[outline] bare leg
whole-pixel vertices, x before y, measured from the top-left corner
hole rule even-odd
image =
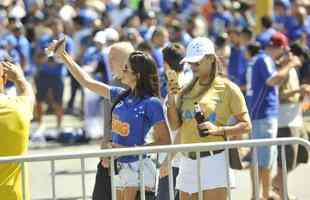
[[[121,190],[117,190],[116,193],[117,196],[116,197],[117,200],[124,200],[123,193],[123,191]]]
[[[258,188],[255,188],[255,184],[254,175],[255,174],[254,171],[255,169],[253,165],[250,169],[251,178],[252,194],[252,199],[255,199],[255,192],[253,191],[257,190],[260,191],[261,179],[259,175],[258,179],[259,178],[258,182],[259,184],[258,183]]]
[[[262,194],[263,198],[267,198],[266,199],[270,196],[269,195],[271,188],[271,173],[270,169],[266,169],[260,168],[259,170],[259,174],[262,181]]]
[[[190,200],[191,198],[190,199],[190,194],[185,192],[180,191],[179,200]]]
[[[215,188],[217,189],[207,190],[203,191],[203,199],[206,200],[210,200],[214,199],[219,200],[226,200],[227,198],[227,192],[226,188]],[[199,194],[197,193],[195,193],[193,194],[191,199],[194,200],[198,200],[199,198]]]
[[[56,104],[55,102],[54,107],[54,111],[56,115],[57,119],[57,127],[58,129],[61,128],[63,116],[63,109],[62,105]]]
[[[123,200],[135,200],[136,198],[137,193],[138,189],[137,187],[126,187],[123,192]]]
[[[36,119],[38,122],[40,126],[42,123],[43,113],[42,102],[37,102],[36,105]]]

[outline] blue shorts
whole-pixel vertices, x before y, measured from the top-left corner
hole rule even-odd
[[[47,100],[48,92],[50,90],[51,90],[53,99],[58,105],[62,105],[64,89],[64,84],[63,77],[59,76],[49,76],[40,74],[35,78],[37,92],[36,97],[38,102],[43,102]]]
[[[255,120],[252,121],[252,133],[251,138],[254,139],[262,139],[275,138],[277,137],[277,133],[278,125],[277,118],[273,117],[274,118],[267,118],[263,119]],[[257,148],[258,167],[263,168],[271,169],[274,164],[276,163],[277,159],[277,146],[263,146]]]

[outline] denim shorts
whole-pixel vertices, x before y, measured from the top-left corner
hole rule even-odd
[[[119,165],[119,170],[118,175],[115,176],[115,184],[117,188],[121,190],[127,187],[139,187],[140,185],[140,164],[139,160],[134,162],[126,163],[118,163]],[[156,175],[156,167],[154,163],[151,159],[152,158],[145,158],[144,161],[144,183],[146,187],[152,191],[155,189]]]
[[[263,139],[276,138],[277,136],[278,122],[276,117],[271,117],[273,118],[267,118],[263,119],[255,120],[252,121],[252,133],[251,138],[254,139]],[[257,152],[258,166],[262,168],[264,168],[271,169],[274,164],[276,163],[277,157],[277,146],[263,146],[257,148]]]
[[[63,77],[55,76],[50,76],[39,74],[36,78],[35,80],[36,84],[37,93],[36,95],[37,101],[42,102],[47,101],[48,91],[51,90],[53,99],[58,105],[62,105],[64,89],[64,82]]]

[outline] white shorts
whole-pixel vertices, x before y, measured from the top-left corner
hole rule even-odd
[[[137,162],[125,163],[120,163],[120,169],[119,173],[115,177],[115,182],[116,186],[118,189],[122,189],[126,187],[139,187],[140,181],[140,173],[139,175],[140,169],[140,165],[139,161],[135,161]],[[144,158],[144,183],[146,187],[152,190],[156,189],[155,188],[156,176],[156,167],[152,160],[150,158],[146,158],[145,160]]]
[[[201,158],[201,176],[202,190],[206,190],[218,188],[228,187],[228,183],[226,175],[226,167],[227,163],[225,159],[225,152],[224,152],[211,156]],[[176,188],[183,192],[192,193],[198,193],[198,180],[197,165],[197,161],[184,156],[183,156],[180,163],[179,170],[179,174],[176,181]],[[230,184],[233,188],[235,184],[233,170],[230,169]]]

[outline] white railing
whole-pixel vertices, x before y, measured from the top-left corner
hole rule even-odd
[[[254,182],[256,190],[254,192],[256,200],[259,200],[259,193],[258,186],[259,182],[258,177],[258,165],[256,148],[263,146],[270,146],[274,145],[281,146],[282,167],[283,183],[284,199],[287,200],[287,173],[286,164],[285,146],[297,144],[304,146],[309,153],[310,149],[310,142],[299,138],[280,138],[276,139],[247,140],[235,141],[219,142],[190,144],[170,145],[143,147],[112,149],[101,150],[90,152],[66,153],[60,154],[42,155],[24,156],[4,157],[0,157],[0,163],[10,163],[14,162],[21,163],[22,175],[23,199],[26,199],[25,188],[25,177],[24,168],[26,162],[35,162],[50,161],[51,165],[52,186],[52,198],[50,199],[56,200],[55,169],[55,161],[59,160],[76,159],[81,159],[81,165],[82,193],[82,199],[86,200],[85,171],[85,159],[97,157],[111,157],[111,172],[112,194],[112,199],[116,200],[116,189],[114,183],[114,178],[115,173],[114,168],[114,159],[120,156],[133,155],[139,155],[140,165],[140,178],[141,182],[140,187],[141,200],[145,200],[144,182],[143,155],[151,153],[166,152],[170,157],[173,152],[196,152],[198,167],[199,170],[200,168],[200,152],[205,151],[211,151],[223,149],[225,150],[225,156],[227,161],[229,161],[229,149],[233,148],[248,147],[253,148],[254,169]],[[173,193],[173,186],[172,169],[170,165],[169,182],[169,188],[170,200],[174,200]],[[202,200],[202,194],[200,178],[200,170],[198,171],[197,177],[199,188],[199,200]],[[228,184],[230,184],[229,177],[229,167],[227,164],[226,169],[226,175]],[[231,192],[230,185],[228,185],[228,196],[231,200]]]

